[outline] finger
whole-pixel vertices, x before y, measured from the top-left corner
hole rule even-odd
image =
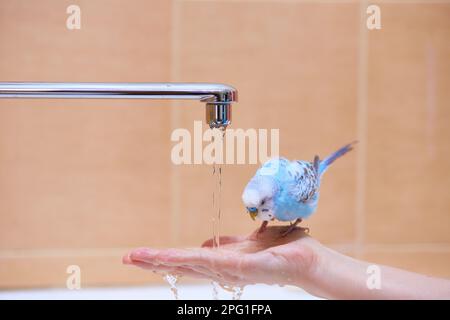
[[[125,264],[132,264],[132,261],[129,254],[125,254],[122,258],[122,263]]]
[[[134,254],[138,254],[139,252],[143,252],[147,250],[148,250],[148,248],[142,247],[134,249],[130,252],[129,252],[122,257],[122,263],[125,264],[132,264],[133,261],[132,256]]]
[[[207,268],[210,270],[220,270],[225,268],[229,269],[238,265],[241,254],[238,253],[206,248],[200,249],[175,249],[157,250],[153,249],[139,250],[134,251],[130,254],[130,258],[134,261],[138,261],[145,262],[157,265],[162,264],[168,266],[202,266]]]
[[[224,245],[239,242],[243,241],[247,238],[246,237],[240,236],[223,236],[219,237],[219,243],[220,245]],[[213,239],[208,239],[200,246],[202,247],[213,247]]]
[[[170,274],[181,275],[201,279],[208,279],[216,281],[223,281],[223,276],[219,274],[212,272],[206,268],[200,266],[184,267],[175,267],[164,265],[154,265],[146,262],[132,261],[130,264],[146,270],[149,270],[159,274],[164,275],[170,273]]]
[[[210,249],[200,249],[196,250],[192,249],[164,249],[160,250],[148,248],[144,250],[135,250],[130,253],[130,258],[132,261],[136,261],[148,263],[156,265],[174,266],[199,265],[204,264],[210,261],[209,254]]]
[[[153,270],[163,270],[173,272],[179,268],[186,268],[198,273],[192,276],[212,279],[219,282],[227,283],[240,284],[249,282],[248,276],[256,270],[252,270],[256,265],[247,263],[243,264],[244,258],[248,254],[243,254],[214,249],[202,248],[204,249],[172,249],[160,250],[152,249],[136,250],[130,253],[130,258],[134,264],[141,263],[147,264],[145,268]],[[264,261],[259,262],[264,264]]]
[[[149,261],[147,258],[144,262],[137,259],[142,259],[142,256],[133,256],[134,261],[130,258],[130,264],[138,266],[147,270],[150,270],[161,273],[174,273],[176,274],[180,273],[197,278],[205,278],[214,280],[220,282],[226,281],[227,282],[235,282],[240,278],[233,274],[238,269],[234,268],[230,272],[224,264],[218,263],[211,268],[204,265],[191,263],[188,265],[175,265],[172,263],[154,260]]]
[[[133,265],[143,269],[152,271],[164,275],[169,273],[171,274],[191,277],[196,278],[203,278],[201,279],[209,278],[208,275],[202,273],[186,267],[172,267],[160,265],[158,266],[147,263],[134,261],[132,264]]]

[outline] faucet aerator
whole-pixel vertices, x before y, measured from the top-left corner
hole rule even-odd
[[[221,103],[216,102],[212,103],[206,103],[206,121],[211,128],[217,128],[225,130],[231,122],[231,111],[232,107],[231,103]]]

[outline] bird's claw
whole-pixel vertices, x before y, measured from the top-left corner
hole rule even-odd
[[[261,234],[262,233],[266,230],[268,223],[268,221],[263,221],[263,222],[257,232],[257,234]]]
[[[299,229],[303,232],[309,234],[310,232],[310,228],[306,227],[295,227],[295,226],[292,228],[290,227],[286,230],[282,232],[281,231],[281,236],[282,238],[286,236],[290,233],[295,229]]]
[[[289,228],[288,226],[287,230],[281,232],[281,237],[285,237],[286,236],[290,233],[295,229],[298,228],[302,231],[309,234],[310,230],[309,228],[305,227],[297,227],[297,225],[303,220],[301,219],[297,219],[294,223],[290,223]]]

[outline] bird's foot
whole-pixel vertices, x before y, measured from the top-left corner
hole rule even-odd
[[[258,229],[253,232],[249,238],[252,240],[257,240],[259,235],[263,233],[267,228],[268,222],[270,221],[263,221],[261,225]]]
[[[298,219],[293,223],[291,223],[289,227],[284,231],[281,233],[281,237],[285,237],[286,236],[290,233],[295,229],[296,229],[298,224],[302,221],[302,219]],[[306,233],[309,233],[310,231],[310,229],[306,227],[300,227],[300,230]]]
[[[260,234],[266,230],[268,223],[268,221],[263,221],[260,227],[257,232],[257,234]]]

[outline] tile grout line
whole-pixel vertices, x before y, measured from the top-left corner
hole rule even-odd
[[[264,3],[280,3],[284,4],[288,3],[297,4],[357,4],[363,2],[367,5],[368,4],[366,0],[178,0],[184,2],[197,2],[220,3],[253,3],[257,4]],[[373,4],[397,4],[395,5],[404,4],[450,4],[450,0],[375,0]]]
[[[367,243],[363,246],[362,253],[377,252],[392,252],[415,253],[422,253],[445,252],[450,252],[450,244],[444,242],[442,243]],[[327,246],[331,248],[336,250],[351,251],[356,251],[356,247],[355,243],[326,243]]]
[[[375,252],[386,253],[431,253],[435,253],[450,252],[450,245],[446,243],[422,243],[394,244],[383,244],[369,243],[364,246],[364,252],[367,253]]]
[[[93,258],[116,257],[120,257],[126,252],[131,251],[135,247],[113,247],[111,248],[85,248],[63,249],[16,249],[0,250],[0,259],[34,258],[53,257],[57,258],[72,257],[89,257]],[[384,253],[450,253],[450,243],[407,243],[403,244],[385,243],[367,243],[364,247],[361,253],[369,253],[373,252]],[[353,252],[357,253],[357,249],[354,243],[330,243],[326,245],[334,250],[346,252]]]
[[[284,3],[303,4],[338,4],[343,3],[341,4],[346,4],[350,3],[351,4],[357,3],[361,0],[179,0],[186,2],[197,2],[220,3],[253,3],[257,4],[264,3],[279,3],[286,4]],[[421,0],[426,1],[428,0]],[[444,1],[446,0],[439,0]],[[421,1],[417,0],[415,1]]]
[[[124,253],[129,252],[135,249],[135,247],[119,247],[115,248],[86,248],[64,249],[20,249],[0,250],[0,259],[33,258],[56,257],[56,258],[73,257],[91,257],[95,258],[106,257],[122,257]]]
[[[367,103],[368,69],[367,60],[368,56],[367,47],[367,29],[365,28],[366,10],[367,3],[365,0],[360,2],[359,19],[358,52],[357,90],[357,127],[358,151],[357,156],[356,179],[355,204],[355,247],[357,256],[361,256],[364,248],[365,235],[365,231],[366,181],[367,141]]]
[[[180,175],[174,164],[171,161],[170,172],[170,199],[171,207],[170,205],[171,241],[171,245],[176,246],[179,241],[180,221],[179,217],[180,207]],[[170,78],[172,83],[180,80],[179,73],[179,50],[180,36],[179,38],[180,8],[181,4],[179,0],[172,0],[171,5],[171,48],[170,71]],[[177,102],[172,100],[171,102],[170,117],[170,126],[171,130],[180,126],[180,114],[177,107]]]

